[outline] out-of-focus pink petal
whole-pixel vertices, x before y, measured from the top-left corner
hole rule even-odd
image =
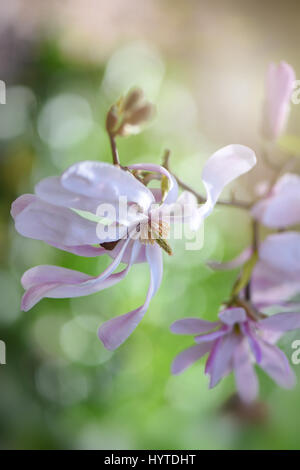
[[[129,172],[123,170],[113,165],[107,163],[94,161],[83,161],[73,165],[64,172],[61,177],[61,183],[64,188],[74,193],[87,197],[99,199],[99,203],[118,203],[120,196],[126,196],[129,202],[133,202],[137,204],[146,211],[154,200],[154,198],[149,188],[148,188],[140,182]]]
[[[231,362],[232,361],[236,346],[237,346],[241,339],[240,335],[233,333],[229,333],[231,334],[226,335],[218,340],[218,344],[214,352],[213,357],[211,361],[208,370],[209,375],[210,373],[210,388],[213,388],[223,377],[227,372]]]
[[[208,216],[211,212],[225,186],[243,174],[251,170],[256,163],[256,157],[254,151],[244,145],[233,144],[222,148],[213,154],[208,160],[204,167],[202,174],[202,178],[207,194],[207,201],[199,210],[202,218]]]
[[[204,343],[197,345],[193,346],[183,351],[176,356],[173,362],[171,367],[172,373],[176,375],[181,373],[199,359],[209,352],[212,346],[212,343]]]
[[[171,332],[176,334],[193,335],[199,334],[201,333],[205,333],[214,329],[220,326],[220,322],[212,322],[198,318],[185,318],[174,322],[170,328]]]
[[[272,315],[269,317],[259,321],[257,325],[260,328],[272,331],[277,331],[284,332],[297,329],[300,329],[300,313],[290,312],[286,312],[284,313],[280,313]]]
[[[295,80],[295,73],[292,67],[288,63],[282,62],[278,65],[271,63],[267,71],[264,110],[263,131],[266,138],[272,140],[276,139],[281,135],[284,130],[286,123],[290,107],[290,100]]]
[[[250,247],[248,247],[243,251],[235,258],[227,262],[223,262],[209,261],[206,263],[211,269],[216,270],[232,270],[241,266],[247,261],[249,260],[254,250]]]
[[[123,242],[123,251],[121,250],[118,257],[111,263],[106,270],[96,277],[92,277],[84,273],[60,267],[47,265],[37,266],[26,271],[22,277],[21,282],[26,291],[22,299],[22,310],[27,311],[31,308],[44,297],[53,298],[64,298],[84,296],[97,292],[111,286],[123,278],[127,273],[128,267],[123,271],[122,275],[112,275],[113,271],[117,268],[120,263],[123,254],[129,242],[129,239]]]
[[[291,388],[295,385],[296,379],[295,375],[289,364],[287,357],[285,355],[280,349],[273,345],[267,343],[261,339],[258,339],[261,348],[262,354],[262,359],[259,365],[278,385],[284,388]]]
[[[240,323],[246,321],[247,317],[245,310],[243,308],[235,307],[233,308],[229,308],[222,311],[218,314],[218,316],[222,323],[223,323],[230,326],[234,325],[236,323]]]
[[[273,228],[279,228],[291,226],[300,223],[300,177],[295,174],[285,174],[278,180],[271,193],[267,198],[260,201],[253,206],[252,211],[253,216],[266,226]]]
[[[247,344],[244,338],[236,347],[233,355],[234,361],[234,366],[235,379],[238,392],[240,397],[243,401],[247,403],[253,401],[257,397],[258,391],[258,382],[250,357],[250,352]]]
[[[178,186],[176,181],[174,177],[163,167],[159,165],[153,164],[146,164],[140,163],[142,164],[134,164],[129,166],[128,168],[134,170],[142,170],[147,171],[154,172],[158,173],[167,177],[169,181],[169,190],[167,195],[164,201],[164,204],[170,204],[176,201],[178,196]]]
[[[113,350],[120,346],[130,335],[134,330],[142,319],[148,308],[151,300],[159,288],[162,278],[162,251],[160,247],[156,245],[146,245],[146,255],[150,268],[150,283],[145,302],[142,306],[130,312],[110,320],[101,325],[98,331],[99,338],[107,349]]]
[[[260,247],[259,254],[260,259],[276,269],[286,273],[289,273],[300,278],[300,234],[297,232],[284,232],[270,235],[264,240]]]

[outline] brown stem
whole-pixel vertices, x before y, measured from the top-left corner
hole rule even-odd
[[[181,180],[170,170],[169,161],[170,155],[170,151],[166,149],[163,159],[163,167],[166,168],[175,179],[178,185],[183,189],[188,191],[194,195],[199,203],[205,203],[206,200],[204,196],[203,196],[188,185]],[[247,210],[251,208],[252,204],[241,201],[235,200],[227,201],[219,200],[216,204],[220,205],[239,208],[242,209]]]
[[[121,166],[120,163],[119,157],[116,144],[115,137],[108,131],[109,138],[111,147],[113,162],[114,165]]]

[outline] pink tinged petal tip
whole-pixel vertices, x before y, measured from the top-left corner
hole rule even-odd
[[[282,62],[278,65],[271,63],[269,66],[266,77],[264,110],[263,117],[263,132],[265,137],[270,140],[276,140],[284,131],[290,108],[290,100],[296,78],[293,68],[289,64]]]
[[[130,335],[135,329],[142,319],[148,308],[151,300],[159,288],[162,278],[162,250],[156,245],[148,245],[146,248],[146,255],[150,270],[150,283],[145,302],[142,306],[130,312],[112,319],[106,322],[99,328],[98,333],[99,338],[107,349],[114,350],[120,346]]]
[[[243,174],[251,170],[256,163],[256,157],[254,151],[244,145],[233,144],[222,148],[213,154],[208,160],[204,167],[202,174],[202,178],[207,194],[207,202],[198,210],[202,218],[207,217],[211,212],[225,186]]]
[[[221,325],[219,322],[212,322],[198,318],[184,318],[173,323],[170,328],[171,332],[176,334],[193,335],[207,332],[212,330]]]
[[[183,351],[176,356],[172,364],[171,370],[173,375],[177,375],[183,372],[187,368],[210,351],[213,343],[204,343],[197,345],[193,346]]]

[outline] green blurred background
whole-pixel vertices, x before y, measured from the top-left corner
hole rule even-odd
[[[111,161],[109,145],[104,129],[105,113],[114,100],[133,86],[140,86],[157,107],[157,116],[142,134],[118,141],[121,163],[159,162],[166,146],[172,151],[171,164],[175,172],[201,191],[201,167],[213,150],[229,143],[242,143],[260,151],[259,129],[264,76],[268,61],[286,60],[299,72],[299,2],[285,2],[281,6],[270,2],[147,0],[83,0],[43,2],[36,0],[11,0],[0,5],[0,78],[7,84],[7,103],[0,106],[0,337],[7,346],[7,365],[0,365],[0,449],[298,449],[300,442],[298,419],[300,409],[299,386],[290,392],[279,390],[264,374],[259,373],[261,388],[260,418],[243,419],[231,411],[224,412],[224,404],[234,391],[233,377],[228,377],[214,390],[209,391],[202,360],[178,378],[170,376],[170,365],[175,354],[192,343],[190,339],[169,334],[169,326],[175,319],[198,315],[214,321],[221,302],[228,295],[237,273],[214,273],[204,266],[207,259],[228,259],[246,246],[250,239],[248,216],[235,209],[218,208],[205,224],[204,245],[200,252],[184,252],[184,242],[172,242],[175,254],[172,258],[165,257],[164,280],[143,321],[129,340],[113,354],[105,350],[97,337],[97,328],[105,320],[139,306],[144,300],[148,284],[147,265],[137,265],[120,285],[89,297],[59,300],[45,299],[27,313],[20,311],[21,288],[20,277],[25,270],[39,264],[55,264],[93,274],[100,273],[110,259],[86,259],[62,252],[37,241],[23,238],[15,232],[9,213],[11,202],[22,193],[33,192],[34,184],[44,177],[57,174],[74,162],[87,159]],[[264,182],[270,174],[260,163],[255,171],[230,188],[240,197],[249,200],[255,192],[254,183]],[[300,108],[294,105],[289,126],[290,133],[297,133],[300,120]],[[290,358],[292,335],[284,339],[283,348]]]

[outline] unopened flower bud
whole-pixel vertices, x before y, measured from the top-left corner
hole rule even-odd
[[[125,112],[131,112],[142,100],[144,96],[143,92],[140,88],[135,88],[135,89],[129,92],[124,101],[123,108]]]
[[[141,106],[133,111],[130,116],[126,119],[127,124],[134,125],[139,125],[147,121],[153,116],[154,110],[154,106],[149,103],[146,103]]]

